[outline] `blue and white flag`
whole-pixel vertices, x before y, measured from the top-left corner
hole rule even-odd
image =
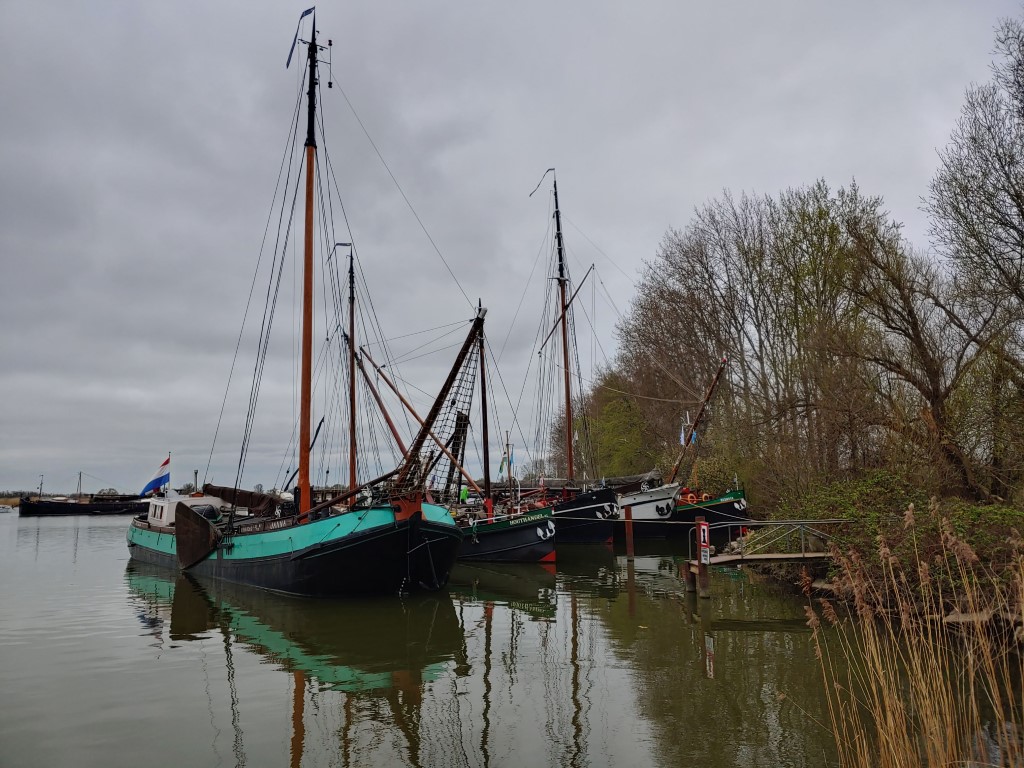
[[[162,463],[152,478],[140,492],[139,496],[144,496],[150,493],[159,490],[164,484],[169,484],[170,474],[170,455]]]

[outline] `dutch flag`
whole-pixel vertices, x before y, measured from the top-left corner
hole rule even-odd
[[[159,467],[153,477],[142,490],[139,495],[144,496],[150,493],[159,490],[164,484],[169,484],[170,474],[170,454]]]

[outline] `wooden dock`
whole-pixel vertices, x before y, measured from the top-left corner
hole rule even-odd
[[[778,532],[766,541],[760,542],[756,551],[744,550],[711,556],[708,550],[708,526],[701,517],[695,520],[695,529],[700,540],[698,549],[700,556],[696,559],[689,559],[679,566],[679,571],[686,584],[687,591],[696,592],[703,598],[710,598],[710,567],[716,565],[725,566],[746,563],[759,563],[819,562],[830,558],[830,553],[823,551],[810,551],[809,546],[814,539],[821,545],[830,537],[820,527],[825,524],[848,522],[840,520],[814,521],[799,520],[779,521],[766,521],[759,524],[773,527]],[[795,551],[764,551],[765,545],[778,544],[789,538],[798,539],[800,547]]]

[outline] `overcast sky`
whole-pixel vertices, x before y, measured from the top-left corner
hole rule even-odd
[[[328,139],[362,267],[387,333],[396,335],[471,317],[466,295],[487,305],[491,343],[501,346],[548,228],[550,179],[533,198],[527,197],[548,167],[556,167],[573,273],[580,278],[591,263],[621,312],[627,309],[642,264],[653,257],[667,228],[685,228],[696,207],[728,190],[771,194],[823,178],[834,188],[856,180],[864,193],[881,195],[913,244],[929,246],[920,203],[971,83],[987,80],[997,19],[1022,12],[1018,2],[745,2],[443,1],[373,2],[346,0],[317,8],[320,38],[332,38],[332,88],[323,108],[339,131]],[[283,66],[304,2],[146,2],[0,2],[0,355],[0,489],[20,489],[73,490],[80,470],[86,489],[138,490],[170,450],[177,484],[205,469],[294,104],[298,66]],[[510,385],[522,383],[537,322],[518,318],[503,358],[502,374]],[[246,482],[272,484],[289,436],[264,433]],[[229,408],[211,471],[216,481],[232,481],[241,414]],[[459,282],[456,286],[354,117],[345,96]],[[605,301],[595,320],[602,353],[614,355],[616,312]],[[271,401],[269,424],[290,424],[292,404],[286,393],[275,418]],[[426,369],[421,384],[437,389]]]

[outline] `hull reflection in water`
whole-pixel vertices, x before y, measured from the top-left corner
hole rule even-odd
[[[479,564],[457,563],[450,576],[449,591],[456,599],[474,602],[492,603],[520,610],[536,618],[553,618],[556,611],[556,577],[554,566],[538,564],[505,564],[497,563]]]
[[[461,647],[460,630],[451,599],[446,595],[403,602],[393,600],[337,601],[302,599],[221,582],[204,584],[180,573],[173,579],[165,569],[131,562],[126,574],[130,591],[145,601],[147,611],[143,621],[153,628],[166,627],[171,641],[191,640],[217,630],[229,632],[232,639],[287,670],[300,670],[323,686],[345,690],[373,690],[408,684],[409,680],[431,681],[440,675]]]
[[[250,703],[237,692],[242,676],[233,655],[239,650],[248,651],[290,673],[292,685],[289,754],[291,766],[300,767],[307,744],[306,729],[324,721],[307,717],[307,701],[313,716],[324,716],[325,694],[342,694],[336,738],[343,766],[359,764],[356,731],[367,722],[389,722],[401,735],[399,751],[415,766],[422,750],[421,733],[428,729],[423,711],[424,690],[454,666],[454,659],[462,648],[461,631],[451,599],[446,595],[434,595],[404,602],[392,600],[351,601],[309,600],[221,582],[202,583],[181,573],[173,577],[164,569],[131,562],[125,574],[130,593],[142,604],[137,614],[149,634],[176,642],[200,641],[218,634],[223,637],[236,761],[240,766],[247,761],[240,712]]]

